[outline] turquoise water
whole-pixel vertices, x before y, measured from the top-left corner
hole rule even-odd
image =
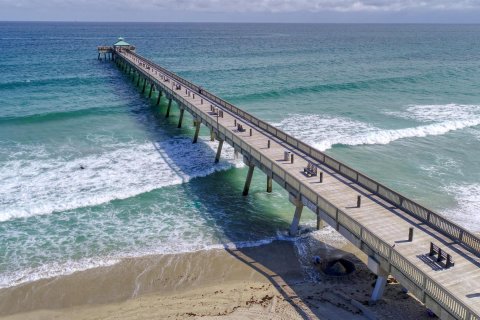
[[[175,107],[170,118],[165,119],[165,100],[158,108],[137,90],[131,81],[111,63],[97,60],[96,46],[113,43],[119,35],[138,47],[139,53],[174,71],[263,119],[272,123],[443,214],[472,231],[480,232],[480,92],[480,25],[335,25],[229,24],[166,24],[0,23],[0,246],[0,287],[111,263],[121,258],[156,253],[181,252],[221,246],[225,244],[252,245],[284,236],[293,212],[286,193],[275,186],[272,194],[265,193],[266,179],[262,172],[256,172],[249,197],[241,197],[246,170],[227,147],[220,164],[213,165],[216,143],[209,142],[208,131],[203,131],[200,143],[192,146],[190,121],[181,129],[177,129],[178,111]],[[306,213],[302,223],[307,226],[314,225],[313,214]]]

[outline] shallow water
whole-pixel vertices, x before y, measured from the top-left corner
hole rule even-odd
[[[208,142],[208,131],[202,131],[203,139],[196,145],[191,144],[192,129],[188,118],[183,129],[176,129],[178,111],[174,107],[171,118],[165,119],[165,101],[157,108],[111,63],[97,60],[96,45],[111,44],[119,35],[138,47],[139,53],[197,83],[255,115],[279,127],[441,213],[473,231],[480,232],[480,166],[480,64],[478,57],[479,25],[358,25],[190,24],[0,23],[0,69],[0,286],[112,263],[123,257],[189,251],[235,242],[249,245],[283,235],[293,214],[285,192],[276,187],[272,194],[265,194],[265,175],[256,171],[249,198],[240,197],[245,174],[241,161],[235,159],[231,148],[226,148],[220,164],[213,165],[215,143]],[[313,214],[305,214],[303,224],[314,224]]]

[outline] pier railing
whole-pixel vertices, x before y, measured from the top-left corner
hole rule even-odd
[[[309,157],[319,162],[352,181],[357,183],[369,191],[394,205],[446,235],[465,247],[475,255],[480,256],[480,238],[457,224],[449,220],[437,213],[408,198],[362,173],[337,160],[321,151],[288,134],[264,121],[238,108],[232,104],[220,98],[206,90],[194,84],[172,72],[143,57],[132,51],[127,52],[148,65],[153,66],[161,72],[194,91],[204,96],[214,103],[249,122],[266,131],[281,141],[290,145],[300,150]]]

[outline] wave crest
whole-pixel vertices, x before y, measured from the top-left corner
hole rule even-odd
[[[2,183],[0,190],[0,221],[45,214],[101,204],[117,199],[124,199],[162,187],[186,182],[195,177],[205,176],[219,170],[225,170],[242,163],[234,161],[233,150],[227,146],[224,150],[223,159],[217,166],[213,164],[213,154],[214,143],[207,142],[193,145],[189,138],[173,138],[164,142],[139,144],[131,143],[120,144],[113,151],[72,159],[47,157],[43,154],[31,159],[13,159],[5,162],[0,170],[0,179]],[[196,157],[195,161],[191,160],[190,153],[195,153]]]
[[[411,138],[420,138],[430,136],[444,135],[449,132],[480,125],[480,116],[476,117],[465,118],[458,120],[447,120],[414,127],[395,129],[384,129],[373,126],[367,123],[345,118],[335,117],[322,117],[318,115],[293,115],[275,125],[297,137],[308,142],[320,150],[324,151],[329,149],[336,145],[347,145],[351,146],[362,145],[385,145],[400,139]]]

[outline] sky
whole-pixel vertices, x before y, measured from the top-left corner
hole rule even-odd
[[[250,0],[246,1],[242,0],[0,0],[0,21],[107,21],[184,22],[262,22],[323,23],[480,23],[480,0]]]

